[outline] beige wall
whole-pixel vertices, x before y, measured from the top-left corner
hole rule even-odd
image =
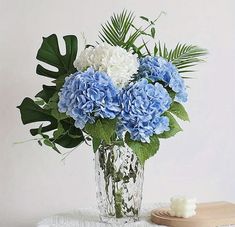
[[[29,127],[22,126],[19,113],[15,107],[26,96],[33,96],[47,80],[35,75],[35,68],[37,63],[35,56],[41,42],[41,37],[54,33],[61,35],[85,33],[91,43],[97,39],[97,33],[100,23],[105,21],[113,11],[119,11],[124,8],[133,10],[138,15],[157,16],[162,10],[168,13],[159,20],[159,38],[172,46],[179,41],[197,44],[208,48],[210,53],[207,63],[200,66],[199,71],[194,74],[196,79],[188,81],[190,98],[187,106],[191,119],[190,123],[183,123],[184,132],[171,139],[162,142],[160,151],[157,156],[148,161],[146,165],[144,191],[144,202],[148,203],[160,201],[167,201],[173,194],[182,194],[195,195],[200,201],[221,200],[235,201],[235,151],[234,147],[235,107],[235,28],[235,0],[215,0],[211,1],[199,0],[118,0],[101,0],[97,1],[87,0],[83,1],[79,0],[56,1],[48,0],[0,0],[0,97],[1,101],[0,132],[1,145],[0,156],[0,227],[30,227],[41,218],[59,212],[95,205],[95,190],[93,160],[93,156],[91,148],[84,145],[71,154],[64,163],[56,153],[46,148],[41,148],[34,142],[13,146],[13,142],[31,138],[28,132]]]

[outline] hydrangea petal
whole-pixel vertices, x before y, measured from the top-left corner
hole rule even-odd
[[[150,142],[150,137],[154,134],[159,134],[165,131],[169,130],[169,121],[167,117],[163,117],[162,114],[170,108],[172,101],[167,91],[161,84],[157,83],[154,85],[148,83],[147,79],[142,79],[134,83],[132,83],[125,88],[121,90],[120,101],[122,109],[119,118],[120,120],[118,128],[118,135],[121,136],[124,131],[128,131],[130,133],[131,139],[138,141],[145,142]]]
[[[116,117],[120,112],[119,97],[119,90],[113,83],[110,77],[106,73],[97,71],[96,71],[91,67],[83,72],[77,72],[71,75],[65,79],[65,82],[59,94],[59,99],[58,108],[60,112],[64,112],[75,120],[75,126],[81,129],[84,128],[86,123],[92,123],[95,121],[95,117],[99,117],[112,119]]]
[[[142,78],[146,78],[154,82],[160,81],[164,82],[165,86],[169,86],[175,93],[176,91],[176,97],[175,101],[182,102],[186,102],[187,100],[187,96],[186,87],[182,78],[178,72],[177,68],[170,62],[161,57],[156,57],[148,56],[140,59],[140,64],[137,76],[137,79]]]

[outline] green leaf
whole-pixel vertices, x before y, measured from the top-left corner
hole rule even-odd
[[[61,135],[54,139],[54,142],[65,148],[73,148],[84,142],[84,137],[82,131],[74,126],[74,121],[70,122],[68,122],[65,120],[60,121],[60,122],[64,130],[64,132],[60,131]]]
[[[126,133],[125,137],[125,141],[128,146],[132,149],[137,156],[141,164],[144,165],[145,161],[154,155],[155,155],[159,148],[160,143],[157,135],[153,135],[150,139],[150,143],[143,143],[139,141],[135,141],[130,138],[130,134],[128,133]]]
[[[66,119],[69,117],[64,113],[60,113],[57,108],[57,107],[51,110],[51,115],[57,119],[58,121],[61,120]]]
[[[59,98],[58,93],[55,93],[49,100],[47,104],[46,104],[44,108],[47,109],[51,110],[51,115],[59,121],[65,119],[69,117],[65,114],[67,113],[60,113],[58,110],[58,104]]]
[[[53,136],[55,140],[56,139],[62,136],[64,136],[62,135],[66,132],[65,131],[61,123],[59,121],[58,124],[57,129],[53,132]]]
[[[53,141],[52,143],[49,139],[46,139],[42,142],[44,142],[44,144],[50,147],[54,147]]]
[[[38,97],[35,101],[34,99],[35,104],[39,106],[43,106],[45,103],[43,99],[39,98]]]
[[[115,133],[116,127],[116,119],[111,120],[109,119],[99,119],[93,124],[86,124],[85,129],[87,133],[93,137],[98,138],[105,141],[105,143],[110,144],[111,142],[111,138],[114,133]]]
[[[42,65],[38,65],[36,70],[37,74],[47,77],[56,79],[61,78],[65,79],[64,78],[69,75],[75,72],[76,70],[73,65],[75,58],[76,60],[77,50],[77,40],[76,36],[72,35],[64,36],[63,38],[65,42],[66,50],[66,51],[65,55],[62,55],[60,51],[57,37],[54,33],[48,37],[44,38],[43,37],[43,42],[39,50],[38,49],[37,57],[36,57],[38,60],[55,67],[57,68],[57,71],[52,71],[43,67]]]
[[[152,38],[155,38],[155,35],[156,31],[154,27],[152,27],[151,30],[151,34]]]
[[[82,134],[80,138],[72,138],[67,131],[66,133],[61,136],[53,141],[55,142],[55,143],[65,148],[73,148],[77,146],[83,142],[84,142],[84,136],[83,138]]]
[[[25,98],[20,106],[17,107],[21,110],[20,111],[23,124],[27,124],[36,122],[40,122],[45,121],[51,123],[48,125],[43,127],[42,124],[38,127],[40,128],[35,128],[30,130],[31,134],[34,135],[40,134],[44,138],[51,141],[52,143],[56,143],[66,148],[72,148],[78,145],[82,142],[84,141],[84,139],[82,131],[74,126],[74,121],[69,122],[65,121],[68,119],[65,119],[61,121],[59,121],[51,115],[51,110],[49,109],[44,109],[35,104],[35,102],[29,98]],[[43,134],[46,132],[53,131],[51,130],[56,130],[54,133],[55,138],[50,138],[50,140],[48,134]],[[54,151],[58,148],[53,147]],[[62,130],[61,126],[62,126],[64,130]]]
[[[155,42],[154,49],[154,56],[157,56],[158,52],[158,47],[156,43]]]
[[[56,91],[56,86],[51,86],[43,85],[43,90],[41,91],[37,94],[36,95],[35,97],[38,97],[42,99],[46,102],[48,102],[51,97],[53,96]]]
[[[60,113],[58,110],[58,92],[59,88],[63,85],[65,77],[72,73],[76,71],[73,65],[74,60],[76,59],[77,49],[77,39],[75,36],[71,35],[63,37],[65,42],[66,50],[65,56],[60,53],[58,41],[57,36],[54,34],[46,38],[43,38],[43,42],[37,54],[37,59],[49,65],[53,66],[57,68],[56,72],[48,70],[44,68],[40,65],[37,66],[37,73],[47,77],[57,79],[52,82],[56,83],[56,86],[49,86],[43,85],[43,90],[36,95],[36,97],[41,97],[47,104],[43,107],[51,116],[57,120],[57,125],[56,129],[53,134],[54,137],[49,139],[54,142],[66,148],[71,148],[76,146],[85,140],[81,130],[76,128],[75,128],[73,120],[72,122],[67,122],[64,120],[68,118],[65,113]],[[53,149],[58,150],[54,145]]]
[[[141,19],[146,21],[149,22],[149,19],[148,18],[144,16],[140,16]]]
[[[168,51],[165,44],[164,43],[163,52],[163,58],[167,59],[168,55]]]
[[[44,139],[44,141],[43,141],[45,145],[50,147],[54,150],[60,154],[61,154],[57,147],[56,146],[54,142],[48,139]]]
[[[27,124],[36,122],[40,122],[45,121],[50,122],[50,124],[41,128],[41,132],[47,132],[57,128],[57,120],[52,116],[51,115],[49,110],[46,110],[37,105],[33,100],[27,97],[27,98],[24,99],[20,106],[16,107],[20,109],[21,117],[23,124]],[[30,131],[32,135],[34,135],[38,134],[38,129],[31,129]]]
[[[51,148],[60,154],[62,153],[58,150],[58,149],[54,143],[54,146]]]
[[[171,105],[170,109],[168,111],[170,112],[179,118],[184,121],[189,121],[189,117],[183,105],[177,102],[173,102]]]
[[[166,87],[166,89],[172,100],[174,100],[176,95],[176,91],[175,93],[170,87]]]
[[[93,137],[92,140],[93,149],[94,153],[97,151],[101,143],[101,140],[99,138]]]
[[[169,126],[170,130],[168,131],[163,132],[163,133],[157,136],[160,138],[167,138],[172,137],[178,133],[178,132],[182,131],[182,129],[173,116],[168,112],[164,113],[164,114],[167,118],[168,116],[169,122]]]
[[[42,136],[42,138],[47,139],[49,139],[49,135],[46,134],[42,132],[42,130],[43,124],[41,124],[37,130],[38,131],[37,135],[38,134]]]

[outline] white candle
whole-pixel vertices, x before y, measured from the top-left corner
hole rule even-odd
[[[188,218],[193,216],[196,215],[196,199],[191,199],[187,198],[184,196],[179,196],[177,197],[173,197],[171,198],[171,202],[169,214],[172,216],[180,217],[184,218]]]

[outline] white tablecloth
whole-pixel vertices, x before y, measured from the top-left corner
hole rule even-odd
[[[107,224],[101,223],[99,219],[98,212],[98,210],[94,208],[90,208],[88,209],[82,209],[62,214],[59,214],[46,218],[38,223],[37,227],[110,227],[111,225]],[[153,227],[160,226],[155,224],[151,223],[150,218],[150,214],[151,210],[161,207],[167,206],[168,205],[161,203],[163,204],[157,204],[145,206],[142,210],[141,215],[140,221],[135,223],[127,224],[124,226],[133,227]],[[116,225],[112,225],[112,226],[118,226]]]

